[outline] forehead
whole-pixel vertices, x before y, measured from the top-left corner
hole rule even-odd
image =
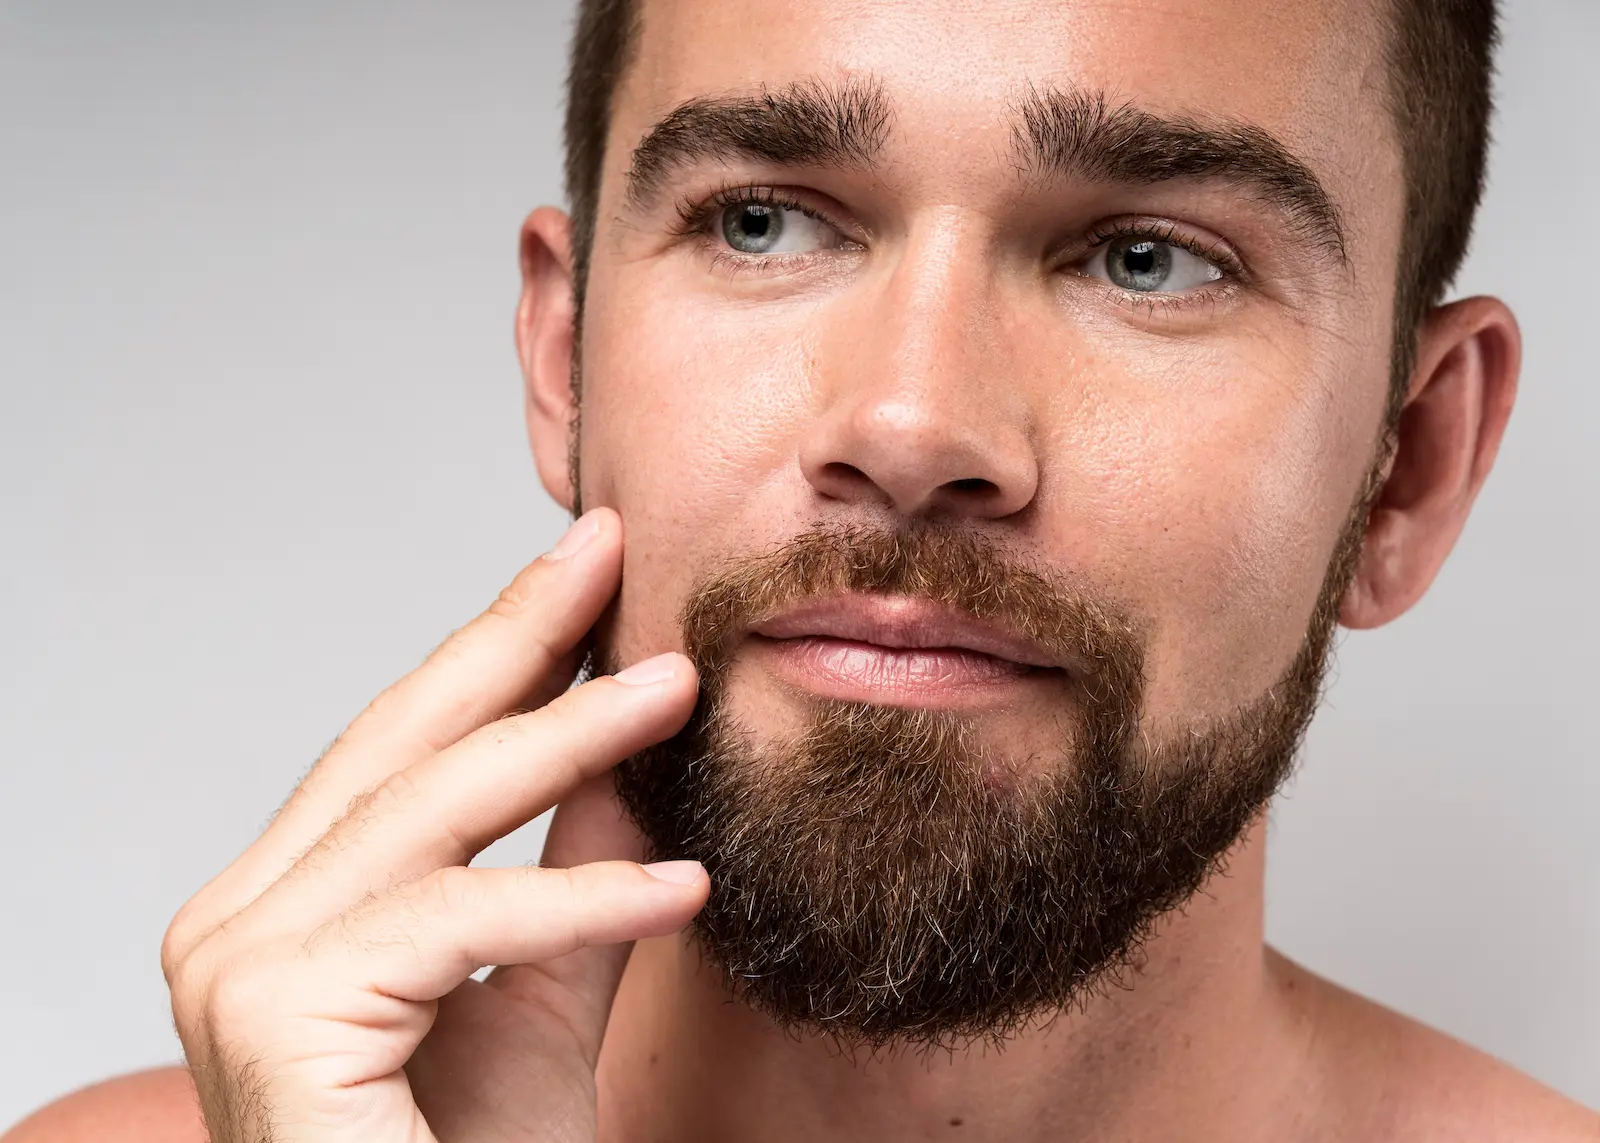
[[[652,124],[687,99],[820,79],[869,78],[881,86],[894,115],[887,149],[928,165],[993,164],[1008,137],[1011,110],[1032,85],[1089,91],[1151,111],[1258,125],[1289,147],[1326,182],[1343,208],[1360,210],[1373,185],[1398,187],[1399,165],[1386,99],[1381,0],[944,0],[641,0],[640,31],[630,66],[613,104],[613,170]]]
[[[706,87],[742,87],[778,79],[867,71],[893,81],[907,99],[954,108],[1007,96],[1018,78],[1093,86],[1132,97],[1290,118],[1322,102],[1378,94],[1370,90],[1382,23],[1371,0],[898,0],[640,0],[643,33],[633,74],[635,93],[651,101],[702,93]]]

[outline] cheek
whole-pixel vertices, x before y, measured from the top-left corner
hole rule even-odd
[[[1329,561],[1366,467],[1377,426],[1362,410],[1380,399],[1328,381],[1342,372],[1369,373],[1348,358],[1320,358],[1315,345],[1263,345],[1253,338],[1196,347],[1157,346],[1133,356],[1122,346],[1085,354],[1085,369],[1098,379],[1070,418],[1059,421],[1049,447],[1052,496],[1041,547],[1063,553],[1150,623],[1147,705],[1156,722],[1225,713],[1261,694],[1281,677],[1303,640]]]
[[[1279,322],[1268,331],[1187,341],[1135,333],[1116,321],[1066,328],[1058,314],[1018,316],[1002,366],[1026,395],[1042,477],[1023,541],[1050,563],[1084,576],[1150,624],[1148,707],[1156,721],[1223,713],[1259,695],[1281,676],[1302,640],[1334,546],[1370,457],[1386,368],[1385,345],[1353,351],[1347,338]],[[703,301],[649,283],[646,273],[610,275],[587,317],[582,477],[584,503],[617,508],[627,529],[624,580],[614,619],[617,651],[625,662],[681,645],[677,614],[697,575],[727,558],[786,538],[808,525],[816,502],[797,465],[801,437],[814,417],[816,361],[849,362],[850,354],[818,343],[831,327],[824,301],[750,305]]]
[[[614,507],[622,516],[625,529],[624,577],[615,620],[618,650],[625,661],[680,646],[677,612],[699,574],[735,553],[790,535],[810,521],[801,517],[808,501],[797,464],[798,435],[810,414],[811,315],[803,310],[683,303],[667,306],[623,272],[594,295],[602,301],[586,317],[581,475],[584,505]]]

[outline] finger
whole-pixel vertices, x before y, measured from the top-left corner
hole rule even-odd
[[[352,800],[398,772],[522,704],[525,699],[542,700],[564,689],[577,665],[576,649],[614,594],[621,574],[621,519],[609,509],[594,509],[579,519],[553,550],[526,566],[485,612],[445,640],[422,665],[378,696],[338,739],[293,794],[258,840],[238,859],[193,897],[169,929],[169,944],[184,946],[253,900],[348,810]]]
[[[600,862],[565,870],[523,866],[500,869],[446,868],[399,888],[323,927],[307,944],[316,960],[343,965],[342,978],[387,995],[418,1002],[437,999],[454,989],[477,969],[492,964],[541,962],[584,948],[676,932],[705,904],[710,882],[697,862],[673,862],[647,867],[628,862]]]
[[[624,812],[617,798],[614,769],[586,781],[561,800],[552,819],[541,855],[540,864],[546,867],[569,867],[602,860],[647,861],[648,841]]]
[[[450,866],[465,865],[488,844],[538,816],[589,778],[609,770],[617,761],[673,733],[686,722],[696,700],[695,669],[683,655],[670,653],[642,662],[614,677],[601,677],[563,695],[537,711],[497,721],[467,736],[454,746],[396,774],[363,798],[283,877],[260,897],[249,925],[275,929],[280,923],[304,926],[307,918],[334,915],[362,897]]]
[[[541,862],[544,867],[567,868],[604,860],[622,859],[643,862],[646,856],[646,841],[622,810],[615,796],[614,772],[609,771],[589,780],[560,802],[547,834]],[[548,982],[553,981],[577,999],[574,1021],[583,1021],[585,1038],[597,1049],[615,992],[633,946],[629,943],[583,949],[538,965],[499,965],[483,981],[511,996],[536,999],[547,995]]]

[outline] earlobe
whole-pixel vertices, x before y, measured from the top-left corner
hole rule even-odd
[[[1408,398],[1400,416],[1395,450],[1370,515],[1356,572],[1341,604],[1340,622],[1353,629],[1384,625],[1410,608],[1431,584],[1461,532],[1472,504],[1494,461],[1514,400],[1520,366],[1520,333],[1514,316],[1498,298],[1474,297],[1435,309],[1424,322]]]
[[[535,210],[523,224],[520,242],[522,287],[515,322],[516,344],[525,384],[525,408],[528,436],[541,482],[551,497],[570,511],[575,500],[568,465],[570,438],[577,413],[571,381],[574,346],[575,312],[570,219],[561,211],[547,206]]]

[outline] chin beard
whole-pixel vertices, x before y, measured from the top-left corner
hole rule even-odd
[[[824,1034],[844,1046],[958,1047],[978,1040],[1001,1041],[1037,1018],[1078,1003],[1134,965],[1155,921],[1192,897],[1286,779],[1317,701],[1338,608],[1364,532],[1369,490],[1352,513],[1298,654],[1278,684],[1231,716],[1153,739],[1140,729],[1144,642],[1128,616],[1049,572],[1000,552],[970,531],[921,524],[894,532],[816,527],[769,555],[737,561],[694,591],[683,615],[686,650],[701,671],[702,701],[681,733],[625,761],[616,771],[619,798],[659,859],[699,859],[711,875],[711,899],[692,924],[693,936],[734,995],[790,1030]],[[726,693],[730,645],[738,632],[785,603],[844,590],[920,594],[1006,625],[1095,669],[1071,677],[1070,725],[1057,765],[1023,774],[980,742],[970,715],[818,699],[797,742],[764,741],[730,713]],[[595,665],[618,666],[602,645]]]

